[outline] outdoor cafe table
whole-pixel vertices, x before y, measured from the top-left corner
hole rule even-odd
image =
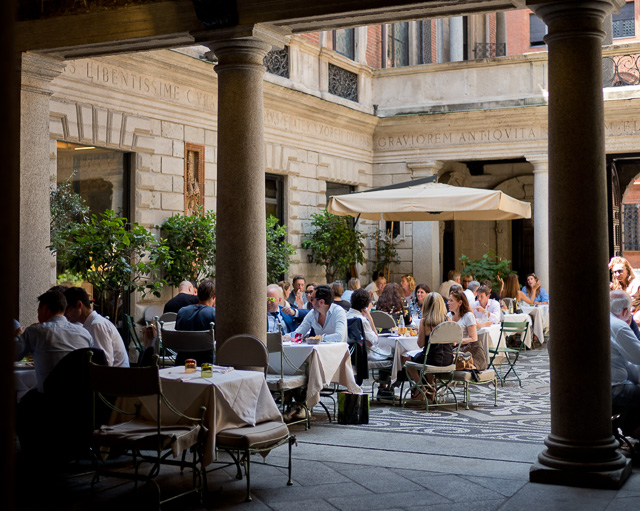
[[[401,357],[408,351],[420,349],[417,342],[418,338],[417,336],[394,336],[390,334],[380,334],[378,340],[380,346],[386,346],[392,348],[394,355],[391,376],[391,383],[395,382],[399,371],[403,370],[404,364]]]
[[[549,304],[540,304],[532,306],[524,304],[521,306],[523,313],[530,315],[534,324],[532,324],[533,333],[537,338],[540,343],[544,343],[544,332],[549,329]]]
[[[282,421],[282,416],[269,390],[263,372],[232,370],[225,373],[214,372],[212,377],[202,378],[198,367],[196,373],[186,374],[183,365],[160,370],[163,394],[173,406],[186,415],[193,417],[200,417],[200,406],[206,406],[204,425],[208,429],[204,448],[204,466],[208,465],[215,460],[215,441],[217,433],[232,428],[255,425],[267,421]],[[137,398],[142,404],[142,417],[154,418],[156,403],[154,396]],[[176,416],[163,405],[161,411],[163,423],[176,423]]]
[[[330,383],[337,383],[347,388],[350,393],[362,393],[361,388],[356,384],[347,342],[313,344],[297,343],[283,341],[284,352],[293,367],[286,363],[283,371],[285,375],[295,374],[302,370],[302,366],[307,362],[307,393],[305,403],[310,410],[320,401],[320,391]],[[280,353],[271,353],[269,363],[270,373],[280,374]]]
[[[485,345],[485,349],[490,348],[495,348],[499,342],[501,327],[499,322],[488,327],[478,328],[478,337]],[[506,322],[527,322],[529,326],[524,341],[527,348],[531,348],[533,336],[532,325],[533,321],[530,315],[525,313],[519,314],[504,314],[503,321]],[[505,347],[504,344],[500,347]]]

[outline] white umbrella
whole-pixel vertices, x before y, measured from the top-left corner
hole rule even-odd
[[[498,190],[491,190],[453,186],[434,182],[432,178],[418,180],[347,195],[332,196],[327,207],[328,212],[341,216],[352,216],[372,220],[404,221],[489,220],[509,220],[531,217],[531,207],[529,203],[518,200]]]

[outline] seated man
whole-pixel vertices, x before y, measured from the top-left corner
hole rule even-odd
[[[493,324],[501,323],[501,309],[499,304],[496,300],[489,298],[490,290],[485,285],[478,287],[477,294],[477,301],[473,303],[472,308],[477,321],[477,327],[479,328],[491,326]]]
[[[215,300],[215,281],[208,279],[199,284],[197,292],[198,302],[199,303],[183,307],[178,311],[175,326],[175,330],[196,331],[204,331],[210,329],[210,324],[215,322],[216,313],[213,307]],[[194,358],[200,366],[204,362],[213,363],[213,355],[211,350],[200,352],[192,352],[188,353],[178,352],[175,363],[177,365],[183,365],[186,358]]]
[[[309,300],[312,304],[313,309],[305,317],[301,324],[293,333],[305,335],[313,330],[313,335],[324,335],[324,342],[347,342],[347,323],[345,310],[341,307],[333,303],[334,297],[332,289],[326,285],[320,285],[315,287]]]
[[[287,334],[295,330],[301,324],[302,320],[310,311],[307,309],[294,309],[290,307],[288,302],[284,298],[281,287],[276,284],[272,284],[267,287],[267,332],[280,332]]]
[[[304,275],[297,275],[293,277],[292,285],[292,289],[287,299],[292,308],[297,308],[301,309],[306,308],[308,300],[308,295],[305,294],[306,281]]]
[[[95,346],[102,349],[104,352],[107,365],[118,367],[129,367],[129,358],[123,340],[115,325],[92,309],[88,294],[83,288],[77,287],[72,287],[65,290],[65,297],[67,301],[67,307],[65,313],[65,317],[73,323],[80,323],[90,333]]]
[[[622,429],[624,434],[636,438],[640,438],[640,342],[629,326],[632,319],[631,312],[631,298],[624,290],[610,291],[610,328],[611,362],[612,404],[614,409],[623,413]]]
[[[172,312],[176,313],[183,307],[189,305],[193,305],[198,303],[198,299],[196,290],[190,281],[184,281],[180,283],[178,290],[180,292],[164,305],[163,313]]]
[[[94,343],[89,332],[80,325],[68,321],[64,314],[67,306],[67,302],[63,293],[54,288],[39,296],[38,317],[39,322],[25,329],[22,335],[16,338],[17,350],[16,360],[20,360],[29,354],[33,355],[37,381],[37,388],[39,392],[43,392],[43,384],[47,377],[62,358],[76,349],[93,347]]]

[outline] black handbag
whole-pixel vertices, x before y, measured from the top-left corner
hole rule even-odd
[[[369,394],[357,394],[345,392],[338,394],[338,424],[368,424],[369,420]]]

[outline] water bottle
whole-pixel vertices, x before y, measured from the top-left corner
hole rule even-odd
[[[405,335],[406,331],[406,330],[403,311],[402,310],[398,319],[398,333],[401,335]]]

